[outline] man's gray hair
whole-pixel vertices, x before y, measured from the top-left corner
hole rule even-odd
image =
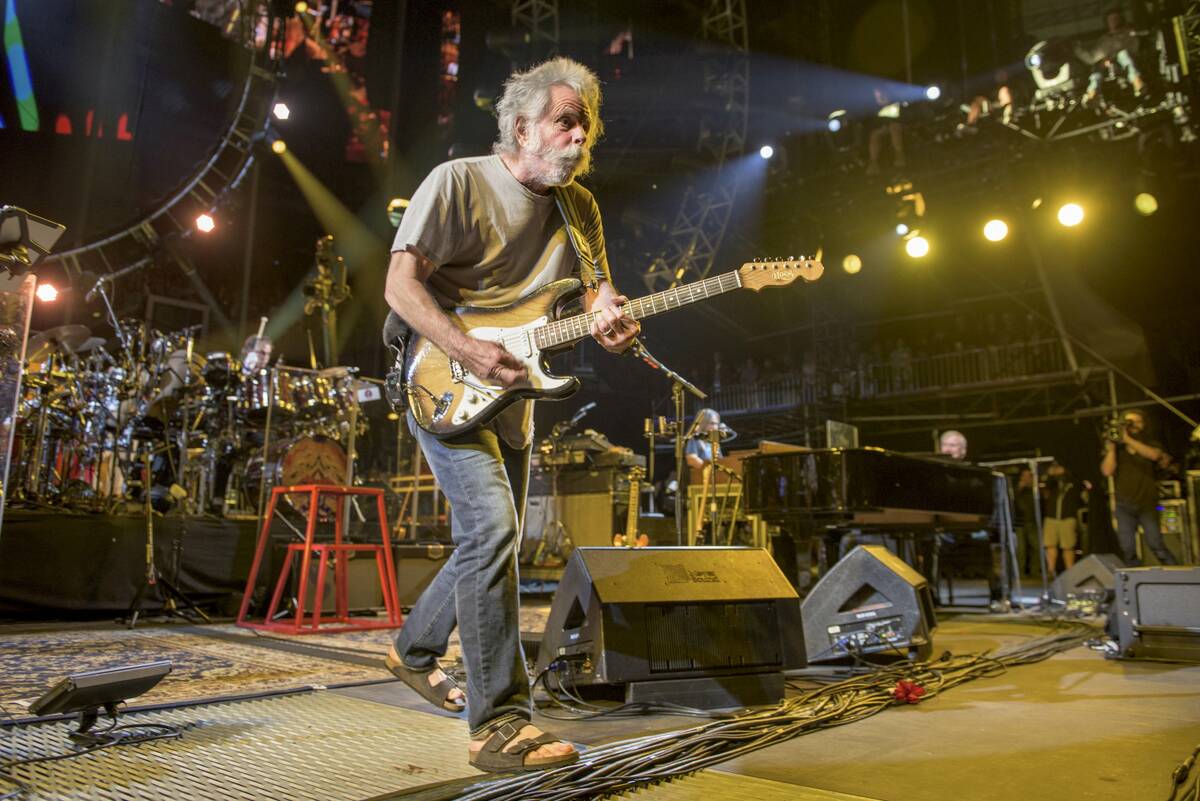
[[[590,150],[602,133],[603,127],[600,118],[601,92],[598,78],[589,68],[569,58],[558,57],[523,72],[514,73],[505,83],[502,98],[496,103],[499,137],[493,148],[495,153],[515,155],[520,151],[516,135],[518,119],[535,122],[546,112],[550,98],[550,88],[555,85],[566,85],[578,94],[587,111],[589,128],[584,146],[584,159],[576,175],[586,174],[590,167]]]

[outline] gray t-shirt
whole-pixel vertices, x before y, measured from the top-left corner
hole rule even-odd
[[[451,160],[435,167],[415,192],[396,233],[391,252],[410,250],[424,257],[437,266],[426,284],[432,296],[445,310],[462,306],[495,307],[510,305],[550,282],[572,275],[579,264],[553,195],[537,195],[518,181],[497,155]],[[599,210],[590,192],[575,182],[564,188],[577,218],[576,241],[595,261],[605,281],[609,275]],[[524,447],[531,438],[532,402],[517,402],[495,419],[495,429],[512,447]],[[394,324],[392,311],[384,334]]]

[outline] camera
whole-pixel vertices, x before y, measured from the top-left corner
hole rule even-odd
[[[1111,418],[1106,424],[1104,435],[1107,440],[1114,442],[1121,442],[1124,432],[1128,427],[1128,423],[1120,418]]]

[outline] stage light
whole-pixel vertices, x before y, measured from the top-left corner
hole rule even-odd
[[[928,254],[930,247],[928,242],[924,237],[917,235],[908,240],[905,245],[906,253],[913,258],[922,258]]]
[[[272,109],[273,115],[278,119],[282,121],[288,120],[290,116],[290,110],[287,104],[283,102],[277,102]]]
[[[409,200],[401,197],[395,197],[388,203],[386,211],[389,220],[394,227],[399,225],[409,205]]]
[[[287,148],[286,142],[281,139],[277,139],[271,144],[271,148],[274,153],[278,155],[281,155],[286,152]]]
[[[1008,226],[1003,220],[997,219],[992,219],[987,222],[983,228],[983,233],[986,239],[992,242],[998,242],[1006,238],[1008,231]]]
[[[836,133],[841,129],[842,125],[841,120],[837,118],[833,118],[828,121],[828,128],[830,132]]]
[[[909,226],[904,223],[898,223],[895,227],[895,231],[896,235],[902,237],[908,234],[910,230]]]
[[[1042,62],[1042,57],[1040,53],[1032,53],[1028,56],[1027,63],[1028,61],[1028,66],[1036,68],[1041,66]]]
[[[95,747],[120,743],[128,728],[116,726],[120,705],[149,691],[172,671],[172,661],[164,660],[145,664],[107,668],[68,675],[30,705],[29,712],[36,716],[78,712],[78,729],[67,734],[77,745]],[[97,721],[102,709],[113,722],[112,727],[93,732],[89,730]],[[172,737],[178,737],[178,729],[160,724],[148,724]]]
[[[844,119],[846,114],[846,110],[840,109],[832,112],[828,115],[827,122],[828,131],[836,133],[844,127]]]
[[[307,12],[309,7],[307,3],[302,0],[296,3],[294,7],[295,11],[299,14],[303,14]]]
[[[35,291],[36,296],[40,301],[47,302],[53,302],[58,298],[59,294],[58,290],[51,283],[39,283]]]
[[[1079,204],[1073,203],[1067,203],[1060,207],[1057,214],[1058,221],[1064,226],[1069,227],[1073,227],[1081,223],[1084,218],[1084,210]]]
[[[765,160],[769,160],[774,154],[774,148],[770,145],[764,145],[760,148],[759,153],[760,157]]]
[[[925,95],[929,101],[935,101],[939,99],[941,95],[941,90],[939,86],[935,85],[930,85],[925,90]]]
[[[1144,216],[1149,216],[1155,213],[1158,208],[1158,202],[1154,195],[1144,192],[1138,194],[1135,198],[1134,204],[1137,211]]]
[[[862,263],[861,258],[857,255],[852,253],[847,255],[843,258],[842,265],[845,272],[852,275],[859,273],[862,267]]]
[[[213,217],[206,213],[201,213],[195,220],[195,225],[198,230],[203,233],[208,233],[215,229],[215,221]]]

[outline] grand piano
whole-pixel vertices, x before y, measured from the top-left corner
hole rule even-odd
[[[870,527],[948,530],[975,530],[988,526],[995,506],[992,471],[964,463],[898,453],[876,448],[833,448],[752,455],[743,461],[744,505],[747,513],[756,514],[773,523],[808,523],[824,528],[855,528]]]
[[[786,576],[799,587],[801,576],[796,563],[807,564],[813,556],[811,546],[817,545],[816,572],[823,575],[837,560],[841,535],[853,530],[880,533],[894,539],[899,555],[936,583],[939,559],[957,553],[950,563],[973,559],[1003,596],[1009,591],[1003,568],[997,573],[987,537],[977,543],[974,533],[991,527],[995,501],[996,481],[990,469],[931,457],[907,455],[876,448],[801,449],[750,456],[743,461],[744,504],[747,514],[756,514],[788,536],[776,539],[775,556]],[[969,532],[972,536],[959,543],[938,546],[931,533],[953,533],[955,541]]]

